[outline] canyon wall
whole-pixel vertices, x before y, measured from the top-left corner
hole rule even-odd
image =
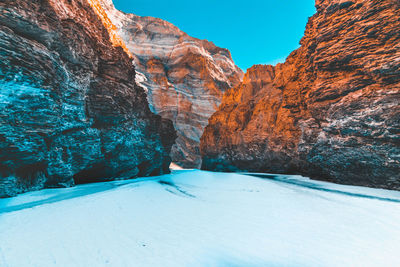
[[[173,161],[181,166],[189,168],[200,168],[201,160],[199,149],[200,138],[209,118],[217,109],[221,101],[223,93],[228,89],[239,84],[243,76],[243,72],[235,65],[228,50],[218,47],[206,40],[201,40],[191,37],[170,23],[160,19],[151,17],[143,17],[132,14],[127,14],[116,10],[111,0],[102,0],[102,4],[113,24],[117,26],[120,35],[133,55],[136,68],[140,75],[137,80],[147,91],[149,103],[152,110],[163,117],[172,120],[177,131],[178,138],[171,154]]]
[[[292,53],[285,62],[274,67],[257,65],[248,70],[242,83],[226,92],[219,110],[212,116],[201,140],[202,168],[207,170],[228,171],[246,171],[301,174],[315,178],[346,184],[360,185],[400,190],[400,2],[396,0],[355,0],[351,1],[329,0],[317,0],[316,5],[317,13],[309,19],[300,48]]]
[[[135,70],[132,63],[133,59],[113,24],[97,0],[2,0],[0,4],[0,197],[10,196],[27,191],[49,187],[70,186],[77,183],[133,178],[139,176],[157,175],[169,172],[170,159],[169,154],[176,135],[172,122],[152,113],[149,108],[144,89],[135,83]]]

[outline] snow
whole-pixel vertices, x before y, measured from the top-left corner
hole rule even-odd
[[[183,168],[177,164],[173,162],[172,162],[169,167],[171,171],[172,170],[182,170],[185,168]]]
[[[400,266],[400,259],[397,255],[400,244],[400,192],[339,185],[313,181],[300,176],[264,175],[252,176],[244,174],[216,173],[193,170],[176,170],[170,175],[126,181],[121,181],[83,185],[66,189],[52,189],[24,194],[14,198],[0,200],[0,267],[49,266]]]
[[[137,84],[143,88],[146,93],[148,93],[148,89],[145,84],[147,80],[146,76],[142,73],[136,70],[135,80],[136,84]]]

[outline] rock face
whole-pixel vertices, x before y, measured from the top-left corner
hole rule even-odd
[[[400,190],[400,2],[395,0],[356,0],[350,1],[320,0],[316,2],[317,12],[309,21],[300,48],[292,53],[285,63],[275,66],[255,66],[248,70],[243,83],[227,92],[218,111],[212,116],[201,140],[201,149],[203,157],[203,170],[241,170],[280,173],[299,173],[315,178],[347,184],[362,185]]]
[[[44,0],[38,1],[16,0],[3,0],[0,4],[0,197],[8,196],[27,191],[47,187],[68,186],[78,183],[129,178],[166,173],[170,162],[169,152],[176,136],[171,122],[156,115],[150,111],[144,90],[135,83],[135,70],[127,50],[113,25],[97,0]]]
[[[193,168],[200,167],[201,159],[199,149],[200,138],[210,116],[215,112],[221,101],[224,91],[239,84],[243,76],[243,72],[235,65],[228,50],[217,47],[212,43],[205,40],[200,40],[189,36],[173,25],[158,18],[137,16],[133,14],[126,14],[116,10],[110,0],[102,0],[102,4],[113,23],[117,26],[120,35],[135,58],[136,69],[141,75],[137,81],[147,89],[149,103],[152,110],[163,117],[172,120],[177,130],[178,137],[171,153],[173,161],[184,167]]]

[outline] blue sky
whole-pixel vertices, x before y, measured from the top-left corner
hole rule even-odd
[[[244,70],[255,64],[274,64],[282,61],[295,49],[299,47],[299,42],[304,32],[308,18],[315,13],[314,0],[249,0],[245,1],[231,0],[205,0],[201,1],[179,0],[114,0],[115,7],[125,12],[145,16],[159,17],[172,23],[191,36],[211,41],[221,47],[228,48],[231,52],[235,63]]]

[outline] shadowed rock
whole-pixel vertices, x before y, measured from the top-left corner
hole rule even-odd
[[[154,175],[169,172],[170,150],[176,136],[171,122],[156,115],[150,111],[144,90],[135,83],[135,70],[123,42],[116,34],[115,28],[96,0],[45,0],[41,1],[5,0],[0,3],[0,197],[8,196],[27,191],[47,187],[70,186],[77,183],[133,178],[139,175]]]

